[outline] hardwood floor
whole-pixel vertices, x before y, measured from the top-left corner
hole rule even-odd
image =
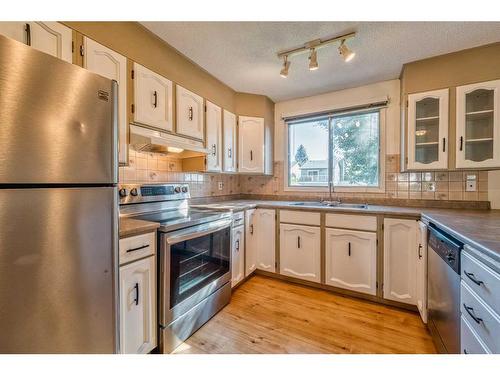
[[[435,353],[435,348],[426,327],[421,321],[419,315],[415,313],[339,295],[262,276],[254,276],[235,291],[230,304],[209,321],[173,353],[360,353]]]

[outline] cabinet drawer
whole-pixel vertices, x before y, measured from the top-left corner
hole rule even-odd
[[[291,210],[280,210],[280,222],[295,224],[314,225],[320,226],[320,213],[316,212],[293,211]]]
[[[233,227],[234,227],[245,224],[244,223],[244,211],[240,211],[238,212],[234,212],[233,215]]]
[[[146,256],[155,254],[156,242],[156,231],[136,236],[120,239],[119,244],[119,263],[122,264],[141,258]]]
[[[352,229],[362,230],[369,231],[377,231],[377,221],[376,216],[360,215],[338,214],[326,214],[325,225],[328,227],[334,227]]]
[[[476,259],[471,255],[464,251],[461,258],[461,277],[463,281],[493,309],[496,313],[500,315],[500,275]]]
[[[461,311],[462,315],[478,334],[481,339],[493,353],[500,353],[500,317],[488,307],[479,298],[463,280],[461,283]]]
[[[466,354],[491,354],[489,350],[474,331],[470,323],[462,316],[461,319],[461,353]]]

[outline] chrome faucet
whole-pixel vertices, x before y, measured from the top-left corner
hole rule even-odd
[[[338,198],[335,200],[333,200],[334,187],[333,180],[330,180],[329,183],[329,199],[327,200],[323,200],[322,204],[329,206],[337,206],[341,204],[342,203],[340,198]]]

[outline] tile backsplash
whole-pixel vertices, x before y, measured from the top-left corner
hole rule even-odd
[[[178,182],[189,183],[192,197],[209,197],[242,194],[273,196],[278,196],[282,199],[297,199],[301,197],[309,199],[326,199],[329,193],[319,192],[285,191],[284,180],[284,163],[280,161],[274,163],[274,176],[256,176],[214,173],[187,173],[181,171],[181,165],[179,160],[165,155],[150,153],[142,153],[130,150],[129,166],[119,168],[120,183],[147,183]],[[385,176],[385,193],[337,192],[333,195],[337,198],[342,198],[362,200],[388,201],[395,200],[420,200],[427,201],[431,200],[448,201],[488,201],[488,173],[484,171],[454,171],[432,172],[417,172],[399,173],[399,166],[400,158],[398,154],[386,155]],[[467,175],[475,175],[477,183],[477,192],[467,192],[465,188]],[[223,184],[219,191],[219,183]]]

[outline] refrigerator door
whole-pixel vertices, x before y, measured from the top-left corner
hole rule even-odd
[[[98,183],[107,184],[117,183],[117,128],[116,105],[117,83],[93,73],[0,35],[0,184],[24,184],[47,183],[76,184]]]
[[[117,322],[117,233],[118,223],[117,194],[115,186],[102,188],[0,189],[0,353],[118,353]]]

